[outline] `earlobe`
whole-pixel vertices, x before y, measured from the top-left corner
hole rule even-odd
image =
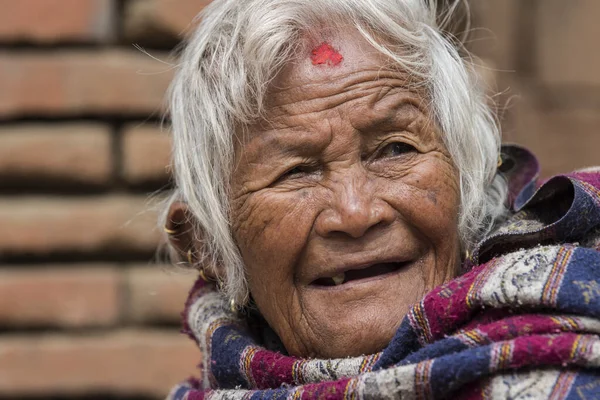
[[[203,254],[201,232],[197,232],[194,221],[194,217],[186,203],[179,201],[174,201],[169,208],[168,216],[165,223],[164,230],[167,234],[170,245],[176,250],[180,260],[187,262],[189,266],[199,270],[204,280],[216,280],[215,269],[208,265],[201,265],[203,258],[199,255]]]

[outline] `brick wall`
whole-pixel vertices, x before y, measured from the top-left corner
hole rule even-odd
[[[179,333],[179,314],[194,275],[155,262],[160,231],[156,226],[156,201],[149,201],[149,194],[168,186],[169,137],[159,126],[165,89],[173,75],[170,67],[138,51],[132,44],[144,45],[155,58],[170,62],[169,53],[189,21],[204,5],[199,1],[95,0],[0,0],[0,398],[161,398],[172,385],[193,374],[200,355],[191,341]]]
[[[159,128],[163,96],[172,74],[169,54],[193,17],[209,0],[0,0],[0,398],[160,398],[171,385],[192,373],[200,355],[190,341],[178,332],[178,315],[193,275],[156,262],[155,252],[160,233],[155,227],[155,206],[147,195],[168,187],[168,135]],[[471,0],[475,17],[471,47],[482,59],[487,79],[496,79],[501,101],[505,139],[528,145],[540,155],[545,175],[598,163],[600,88],[600,52],[596,43],[600,29],[594,18],[600,13],[600,3],[595,0]],[[154,58],[140,52],[132,44],[143,45]]]

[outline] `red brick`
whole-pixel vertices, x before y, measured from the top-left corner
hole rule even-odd
[[[600,36],[600,24],[598,24],[598,15],[600,15],[600,3],[596,0],[545,0],[538,8],[538,14],[537,23],[538,27],[537,38],[538,45],[537,54],[537,67],[539,71],[539,77],[544,83],[553,84],[592,85],[600,85],[600,76],[598,72],[600,68],[600,52],[598,48],[597,40]]]
[[[87,51],[76,52],[68,50],[49,53],[19,52],[2,51],[0,57],[0,117],[14,117],[32,115],[100,115],[107,114],[118,115],[160,113],[166,89],[172,77],[172,72],[169,66],[161,63],[140,52],[115,50]],[[169,58],[163,54],[152,54],[164,61]]]
[[[41,396],[46,398],[53,394],[67,396],[73,396],[94,393],[129,395],[164,396],[173,385],[195,374],[195,366],[200,362],[200,354],[192,340],[174,331],[170,332],[144,331],[127,331],[83,336],[51,334],[53,335],[0,336],[0,393],[4,396]]]
[[[84,183],[103,184],[107,183],[111,176],[112,163],[110,130],[107,126],[91,124],[60,124],[54,125],[25,124],[0,127],[0,184],[12,181],[27,182],[27,181],[38,182],[46,179],[75,181]]]
[[[206,5],[210,3],[210,0],[136,0],[126,3],[124,27],[125,37],[132,41],[138,41],[146,43],[148,40],[165,41],[164,35],[168,35],[172,39],[181,37],[189,27],[194,18]]]
[[[157,126],[145,125],[147,126],[134,125],[127,128],[123,133],[123,172],[125,180],[131,183],[156,182],[166,182],[169,177],[169,171],[171,148],[171,143],[169,135]]]
[[[113,32],[115,3],[111,0],[0,0],[0,41],[56,42],[61,41],[100,41],[109,39]]]
[[[169,265],[157,265],[153,266],[139,266],[126,270],[126,286],[128,293],[127,318],[135,322],[168,322],[179,323],[181,319],[180,315],[183,310],[188,293],[197,276],[197,272]]]
[[[524,96],[522,100],[517,101],[513,109],[514,131],[509,135],[512,141],[525,145],[537,155],[541,163],[543,176],[548,177],[560,173],[564,173],[580,168],[599,165],[598,150],[600,146],[600,133],[597,128],[600,124],[600,116],[595,110],[587,110],[551,109],[543,107],[532,100],[528,96]]]
[[[100,266],[80,265],[64,268],[49,265],[35,268],[21,268],[5,266],[0,271],[0,326],[57,326],[72,327],[114,325],[118,320],[120,309],[120,277],[116,270],[109,266]]]
[[[156,212],[144,197],[114,196],[88,198],[28,197],[17,197],[0,199],[0,254],[46,254],[56,252],[106,252],[121,253],[125,251],[139,251],[150,252],[155,249],[160,234],[156,228]]]

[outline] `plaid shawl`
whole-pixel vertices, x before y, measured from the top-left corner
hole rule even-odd
[[[172,389],[168,399],[401,399],[518,399],[577,399],[600,398],[600,224],[600,168],[554,177],[540,186],[536,183],[538,165],[534,157],[521,147],[503,147],[504,173],[509,182],[512,216],[493,233],[480,243],[465,267],[465,274],[429,292],[404,318],[392,341],[381,353],[354,358],[322,360],[288,357],[257,318],[238,316],[229,311],[226,300],[213,287],[199,280],[192,289],[184,313],[184,330],[199,346],[203,356],[200,380],[192,379]]]

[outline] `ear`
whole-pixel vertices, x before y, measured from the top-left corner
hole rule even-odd
[[[204,258],[200,256],[204,253],[202,237],[202,232],[197,232],[197,226],[194,222],[194,217],[187,204],[179,201],[174,201],[170,206],[167,219],[165,225],[165,231],[168,235],[169,243],[177,252],[181,260],[184,260],[197,269],[202,269],[206,277],[217,281],[216,270],[213,265],[201,265],[197,263]]]

